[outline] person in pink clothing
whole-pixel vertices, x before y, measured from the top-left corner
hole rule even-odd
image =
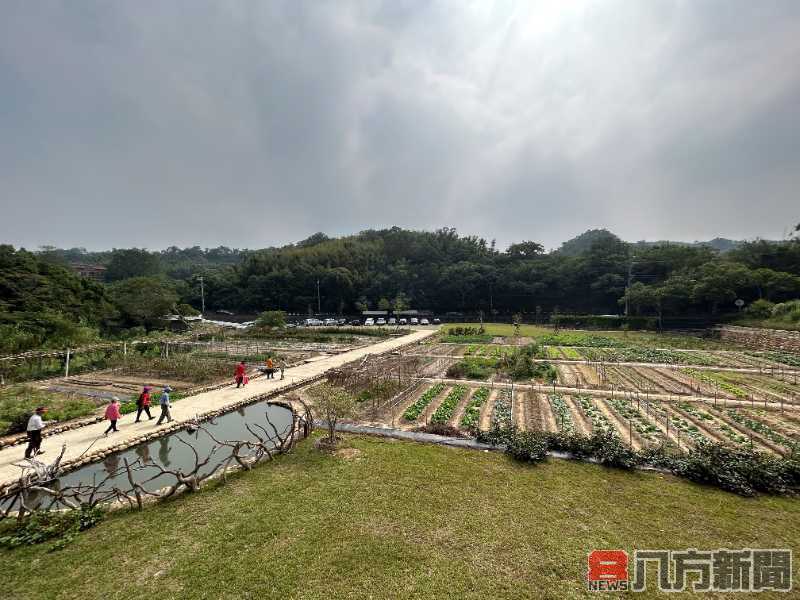
[[[110,402],[105,411],[105,418],[109,420],[110,424],[105,433],[106,437],[111,432],[117,432],[118,430],[116,426],[117,420],[119,420],[121,416],[120,407],[120,400],[116,397],[112,397]]]

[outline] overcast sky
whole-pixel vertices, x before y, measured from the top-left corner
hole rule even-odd
[[[300,240],[319,230],[334,235],[394,225],[418,229],[453,226],[463,233],[497,239],[499,247],[527,238],[551,247],[589,228],[607,227],[625,239],[779,238],[800,219],[800,2],[760,0],[486,1],[185,1],[2,0],[0,8],[0,241],[33,248],[45,244],[91,248],[192,246],[262,247]]]

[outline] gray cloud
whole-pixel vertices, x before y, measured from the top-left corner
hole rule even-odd
[[[0,240],[20,245],[147,246],[187,245],[261,247],[300,239],[317,230],[338,234],[394,224],[427,229],[448,225],[504,243],[525,238],[539,240],[551,247],[589,227],[608,227],[627,239],[778,236],[799,217],[797,192],[800,176],[800,5],[794,2],[475,2],[286,2],[5,2],[0,13]]]

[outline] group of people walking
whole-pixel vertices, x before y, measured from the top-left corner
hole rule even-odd
[[[281,362],[279,366],[276,367],[275,363],[271,357],[268,357],[263,367],[259,367],[259,370],[265,374],[267,379],[274,379],[276,371],[280,370],[280,379],[283,380],[284,378],[285,363]],[[246,364],[244,360],[241,360],[236,366],[234,377],[237,388],[245,386],[249,381]]]
[[[105,418],[110,422],[109,427],[105,430],[105,435],[119,431],[117,428],[117,422],[121,417],[121,406],[120,401],[117,397],[113,397],[106,409],[105,414]],[[135,423],[140,422],[142,414],[145,413],[150,421],[154,418],[150,412],[151,400],[150,392],[153,389],[149,386],[145,386],[137,399],[136,404],[137,411]],[[165,385],[161,393],[159,399],[159,405],[161,409],[161,413],[157,421],[156,426],[160,425],[165,421],[170,422],[173,420],[170,413],[170,394],[173,390],[169,385]]]
[[[28,438],[28,444],[25,451],[25,458],[30,458],[43,453],[41,449],[42,437],[42,430],[45,425],[44,417],[47,411],[47,407],[39,406],[28,420],[26,431]],[[105,410],[104,417],[110,423],[104,434],[105,436],[118,431],[117,424],[121,417],[121,403],[118,397],[112,397]],[[136,401],[136,416],[135,423],[139,423],[143,414],[150,420],[154,419],[150,411],[152,386],[145,386]],[[161,412],[156,424],[161,425],[164,421],[169,422],[173,421],[170,411],[171,406],[170,394],[173,390],[169,385],[165,385],[158,399]],[[280,370],[280,380],[284,379],[285,364],[281,362],[277,368],[272,358],[267,358],[264,367],[258,369],[265,373],[267,379],[274,379],[276,370]],[[241,361],[236,367],[234,377],[237,389],[249,383],[245,361]]]

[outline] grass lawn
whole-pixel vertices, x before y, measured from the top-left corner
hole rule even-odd
[[[570,329],[562,327],[560,331],[565,334],[570,333],[617,339],[623,341],[626,345],[664,348],[705,349],[732,349],[734,346],[716,340],[687,335],[664,333],[660,334],[652,331],[587,330]],[[524,337],[542,338],[553,335],[553,328],[536,325],[522,324],[520,328],[520,335]],[[514,325],[505,323],[484,323],[486,334],[494,336],[514,336]],[[480,327],[475,323],[446,323],[441,326],[441,330],[446,333],[448,329],[456,327]]]
[[[646,548],[791,547],[799,551],[800,501],[786,498],[746,499],[658,474],[620,472],[582,463],[553,460],[536,466],[517,465],[502,455],[367,438],[350,438],[356,456],[330,456],[317,453],[307,441],[293,454],[232,479],[227,484],[151,507],[141,513],[121,512],[81,535],[63,550],[48,554],[43,546],[0,551],[2,598],[436,598],[553,598],[595,597],[582,590],[586,552],[594,548]],[[789,598],[784,594],[762,594],[757,597]],[[635,598],[648,598],[654,594],[629,594]],[[796,559],[794,581],[800,583]]]

